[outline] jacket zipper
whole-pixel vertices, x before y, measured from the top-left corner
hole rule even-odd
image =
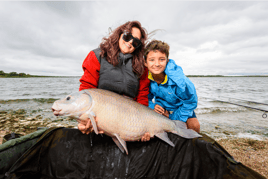
[[[122,68],[121,68],[123,76],[123,92],[122,90],[123,94],[125,94],[126,88],[127,86],[125,82],[126,82],[126,78],[125,80],[126,77],[125,72],[126,66],[125,61],[125,57],[124,55],[122,60],[123,60]]]

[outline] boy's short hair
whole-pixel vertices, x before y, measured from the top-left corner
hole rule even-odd
[[[145,52],[144,55],[146,61],[147,57],[147,56],[149,52],[153,50],[153,51],[157,50],[161,52],[162,53],[166,54],[167,60],[169,55],[169,50],[170,48],[168,44],[162,41],[158,40],[153,40],[147,44],[145,48]]]

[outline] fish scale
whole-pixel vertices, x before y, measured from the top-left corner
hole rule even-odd
[[[190,129],[186,129],[186,125],[181,121],[173,121],[158,113],[146,106],[142,105],[131,99],[106,90],[99,89],[93,88],[95,89],[88,89],[78,92],[77,94],[69,95],[65,98],[55,101],[52,107],[55,115],[61,115],[70,116],[78,118],[85,113],[88,114],[96,134],[98,134],[98,131],[103,131],[105,135],[111,136],[114,141],[121,151],[128,153],[125,141],[135,141],[140,140],[143,135],[148,131],[152,137],[155,136],[168,143],[169,145],[174,146],[168,137],[166,132],[171,132],[185,138],[189,138],[202,137],[198,133]],[[81,109],[87,109],[90,107],[86,112]],[[94,118],[96,116],[97,124]],[[72,107],[73,104],[76,108]]]

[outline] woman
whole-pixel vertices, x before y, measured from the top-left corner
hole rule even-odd
[[[145,43],[147,39],[147,32],[138,21],[130,21],[115,29],[107,38],[104,37],[100,47],[90,52],[84,61],[82,66],[84,71],[84,73],[80,80],[81,84],[79,90],[94,88],[98,88],[112,91],[119,94],[129,97],[144,105],[148,106],[149,83],[147,70],[144,66],[144,58],[143,58]],[[81,116],[84,122],[78,124],[78,129],[83,133],[89,134],[92,130],[91,123],[87,116]]]

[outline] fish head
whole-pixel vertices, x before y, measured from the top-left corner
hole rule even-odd
[[[78,118],[83,114],[89,110],[92,105],[92,98],[89,94],[84,91],[79,91],[66,96],[66,97],[63,98],[54,102],[52,106],[52,110],[54,115],[57,116],[69,116],[74,118]]]

